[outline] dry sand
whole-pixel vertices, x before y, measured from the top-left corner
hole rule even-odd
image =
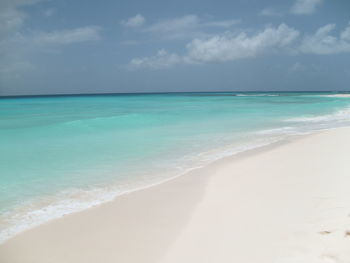
[[[234,157],[227,158],[163,184],[119,197],[114,201],[82,212],[66,216],[22,233],[0,246],[0,263],[88,263],[92,262],[111,263],[157,262],[168,263],[206,263],[230,262],[245,263],[324,263],[329,262],[350,263],[350,128],[341,128],[301,138],[297,140],[276,146],[253,151]]]

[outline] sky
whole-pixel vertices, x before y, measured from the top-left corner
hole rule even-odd
[[[216,91],[350,91],[350,0],[179,0],[175,1],[157,0],[106,0],[102,1],[88,0],[0,0],[0,95],[36,95],[51,94],[161,92]]]

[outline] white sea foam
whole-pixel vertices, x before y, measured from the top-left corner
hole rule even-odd
[[[310,131],[307,131],[297,127],[293,127],[288,126],[284,127],[271,129],[268,129],[260,131],[259,131],[255,134],[264,135],[282,135],[280,136],[287,135],[302,135],[310,133]]]
[[[33,202],[32,204],[19,207],[2,215],[1,221],[4,222],[5,229],[0,229],[0,243],[1,243],[22,232],[47,222],[64,216],[70,214],[82,211],[95,206],[111,201],[123,194],[139,190],[163,183],[185,174],[191,171],[202,167],[220,159],[250,150],[268,145],[279,141],[275,138],[261,138],[252,142],[240,145],[230,146],[205,152],[194,156],[184,156],[183,165],[175,167],[178,172],[174,175],[166,177],[163,175],[153,177],[153,180],[147,181],[139,181],[138,184],[117,184],[113,186],[96,188],[88,190],[76,189],[67,190],[56,195],[58,196],[47,198],[50,200]]]
[[[25,207],[18,207],[4,214],[5,220],[4,218],[6,228],[0,231],[0,243],[8,239],[21,232],[29,229],[53,219],[59,218],[68,214],[81,211],[86,209],[114,199],[117,195],[118,191],[107,191],[104,189],[97,189],[86,191],[76,189],[76,190],[67,191],[58,195],[57,199],[48,204],[43,206],[38,201],[39,205],[34,203]]]
[[[120,195],[143,189],[166,182],[194,170],[226,157],[231,156],[247,151],[270,145],[284,139],[289,135],[303,134],[292,127],[283,127],[274,129],[257,132],[261,137],[256,138],[252,132],[253,137],[246,138],[245,143],[236,144],[200,153],[200,154],[185,156],[175,164],[177,166],[170,168],[176,169],[177,173],[167,177],[163,175],[150,177],[154,180],[144,181],[140,180],[137,184],[117,184],[113,186],[105,187],[100,187],[88,190],[77,189],[73,189],[62,192],[55,197],[51,197],[49,201],[33,203],[29,206],[18,208],[5,214],[6,220],[0,219],[6,222],[6,228],[0,230],[0,243],[1,243],[22,232],[54,219],[62,217],[66,215],[82,211],[87,209],[113,200]]]
[[[328,122],[349,122],[350,120],[350,108],[345,108],[347,109],[340,110],[334,113],[330,114],[315,116],[308,116],[293,118],[285,120],[287,122],[307,122],[311,123]]]
[[[52,198],[44,204],[42,202],[34,203],[29,207],[16,209],[8,212],[4,214],[5,220],[0,218],[1,221],[5,223],[6,228],[0,230],[0,243],[14,236],[19,233],[44,223],[53,219],[59,218],[65,215],[81,211],[101,204],[110,201],[123,194],[157,185],[182,175],[190,171],[204,166],[217,160],[243,152],[272,144],[287,138],[290,136],[310,133],[325,128],[331,128],[332,124],[326,127],[312,126],[308,125],[296,126],[294,124],[283,127],[258,131],[254,133],[244,142],[209,151],[194,155],[184,156],[184,160],[179,160],[175,165],[176,167],[169,165],[170,170],[176,170],[177,174],[167,175],[152,176],[152,180],[129,184],[117,184],[113,186],[105,187],[99,187],[89,190],[75,189],[63,192]],[[334,123],[345,123],[350,120],[350,107],[332,114],[317,116],[308,116],[286,120],[286,122],[293,123]]]
[[[329,95],[319,95],[317,96],[324,97],[328,97],[343,98],[350,98],[350,94],[333,94]]]
[[[238,94],[235,96],[249,97],[253,96],[258,97],[271,97],[280,96],[276,94]]]

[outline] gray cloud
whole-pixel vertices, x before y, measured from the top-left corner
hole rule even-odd
[[[269,7],[268,8],[264,8],[259,14],[259,15],[266,16],[273,16],[277,17],[279,16],[283,16],[283,13],[282,12],[275,9],[276,8]]]
[[[283,24],[275,28],[273,27],[269,27],[262,31],[250,36],[244,32],[237,35],[228,33],[212,37],[204,40],[196,39],[187,45],[189,56],[196,61],[207,62],[229,61],[244,58],[255,57],[270,49],[275,50],[286,47],[292,43],[299,35],[298,31]]]
[[[121,22],[122,25],[126,27],[137,27],[141,26],[145,23],[146,19],[140,14],[138,14],[134,16],[129,18],[128,19]]]
[[[64,45],[82,42],[96,41],[101,39],[99,32],[100,28],[96,26],[88,26],[72,29],[67,29],[58,31],[48,32],[43,32],[37,33],[32,36],[28,38],[33,44],[40,45]]]
[[[195,38],[186,45],[186,50],[184,54],[180,55],[161,50],[154,56],[132,59],[129,64],[129,68],[148,68],[157,69],[166,68],[178,64],[195,64],[232,61],[239,59],[243,59],[252,58],[268,54],[277,54],[300,55],[305,54],[326,55],[344,53],[350,53],[350,22],[349,25],[336,36],[331,34],[335,28],[335,24],[329,24],[319,28],[314,34],[301,36],[299,31],[290,27],[285,24],[282,24],[276,27],[268,27],[254,34],[247,34],[246,32],[236,33],[227,32],[204,38]]]
[[[25,17],[24,13],[21,12],[14,8],[9,8],[1,10],[0,11],[0,38],[3,38],[14,33],[16,31],[21,27],[24,21]]]
[[[136,58],[132,59],[129,64],[128,67],[130,69],[144,68],[157,69],[169,68],[170,67],[177,64],[189,63],[191,61],[186,59],[186,57],[173,53],[169,53],[163,49],[162,49],[158,51],[156,55],[150,57]]]
[[[31,5],[36,3],[41,0],[2,0],[0,3],[0,81],[18,76],[19,73],[26,71],[31,70],[35,67],[31,63],[23,58],[24,53],[23,48],[18,48],[17,40],[21,37],[18,37],[18,32],[23,26],[26,18],[26,14],[19,10],[18,8],[22,6]]]
[[[23,25],[25,17],[26,17],[24,13],[18,10],[18,7],[34,4],[42,0],[4,0],[0,1],[0,38],[3,38],[5,34],[9,34],[13,33],[17,30]]]
[[[302,72],[306,70],[306,67],[302,64],[299,62],[294,63],[289,69],[289,72],[292,73]]]
[[[133,68],[142,67],[157,69],[165,67],[169,67],[176,64],[185,63],[197,63],[218,62],[231,61],[239,59],[256,57],[266,52],[278,52],[276,51],[287,49],[289,45],[297,39],[299,35],[298,31],[283,24],[282,24],[277,27],[269,27],[252,35],[243,32],[239,34],[234,34],[229,32],[203,39],[195,39],[186,45],[186,51],[185,55],[180,56],[176,54],[167,52],[162,50],[154,56],[141,58],[135,58],[130,61],[129,66]]]
[[[51,16],[55,13],[55,9],[51,8],[47,9],[43,11],[43,15],[46,17],[50,17]]]
[[[296,0],[295,4],[293,5],[291,9],[291,13],[299,15],[305,15],[312,14],[317,10],[315,9],[323,3],[323,0]]]
[[[208,34],[204,32],[206,28],[214,27],[221,28],[228,28],[241,22],[237,19],[224,20],[204,21],[199,16],[192,14],[180,17],[169,19],[162,20],[152,24],[144,29],[144,32],[152,33],[161,37],[171,39],[182,38],[186,38],[196,36],[204,36]]]
[[[19,10],[19,7],[33,5],[41,0],[2,0],[0,3],[0,81],[6,79],[10,79],[15,76],[17,77],[21,72],[25,72],[37,68],[28,59],[33,51],[37,52],[43,50],[43,47],[55,47],[82,42],[101,40],[100,33],[100,28],[96,26],[89,26],[72,29],[67,29],[48,32],[41,32],[30,30],[24,26],[27,16],[24,12]]]
[[[312,35],[307,35],[303,40],[299,49],[303,53],[317,54],[321,55],[325,55],[350,52],[350,24],[337,36],[331,35],[335,28],[335,24],[329,24],[320,28]]]

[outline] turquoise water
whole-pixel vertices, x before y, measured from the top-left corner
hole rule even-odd
[[[176,94],[158,94],[37,97],[0,99],[0,239],[3,240],[25,229],[59,216],[84,209],[112,199],[119,194],[158,183],[228,155],[264,145],[296,135],[350,124],[350,97],[321,93],[180,93]]]

